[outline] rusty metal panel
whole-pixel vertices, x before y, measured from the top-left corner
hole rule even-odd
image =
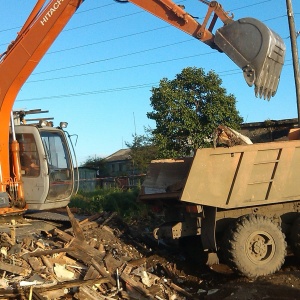
[[[181,200],[205,205],[215,206],[222,208],[230,208],[260,205],[300,199],[300,184],[297,182],[300,175],[300,141],[286,141],[231,147],[233,148],[201,149],[197,150],[196,154],[187,179],[181,198]]]

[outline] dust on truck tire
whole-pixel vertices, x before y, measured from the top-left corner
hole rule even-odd
[[[224,241],[222,247],[223,256],[229,266],[240,273],[248,277],[254,277],[263,276],[274,273],[281,268],[285,260],[287,243],[286,245],[285,236],[278,225],[274,223],[267,217],[259,215],[249,215],[240,217],[229,229],[227,233],[224,236]]]

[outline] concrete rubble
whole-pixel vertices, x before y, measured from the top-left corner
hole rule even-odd
[[[136,249],[144,245],[137,245],[138,242],[126,243],[120,243],[118,232],[106,225],[114,215],[103,218],[103,214],[96,214],[80,221],[75,218],[71,211],[67,208],[69,218],[72,226],[63,230],[56,226],[49,230],[38,230],[32,234],[18,235],[15,230],[20,227],[26,228],[26,224],[15,223],[7,227],[9,232],[0,232],[0,299],[76,299],[80,300],[105,299],[159,299],[198,299],[187,290],[179,286],[177,276],[173,273],[172,266],[158,266],[154,263],[149,266],[145,255]],[[101,236],[90,236],[91,232],[98,232]]]

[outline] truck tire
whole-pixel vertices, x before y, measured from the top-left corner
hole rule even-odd
[[[294,254],[297,260],[300,262],[300,217],[298,217],[294,222],[291,230],[290,237],[291,244],[293,251]]]
[[[282,232],[280,227],[265,216],[255,215],[248,215],[239,218],[236,222],[228,231],[224,236],[228,240],[224,242],[222,251],[227,263],[231,268],[244,275],[251,278],[275,273],[277,271],[281,268],[284,262],[286,254],[286,245],[285,236]]]

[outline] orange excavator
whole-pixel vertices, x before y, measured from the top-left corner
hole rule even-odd
[[[24,112],[12,113],[13,105],[20,89],[49,48],[79,7],[83,4],[84,0],[38,0],[28,18],[15,39],[0,57],[0,208],[0,215],[19,213],[28,209],[50,209],[66,206],[75,190],[75,175],[71,152],[66,138],[65,123],[61,123],[59,127],[53,127],[51,122],[42,121],[34,125],[27,124],[24,120]],[[223,52],[237,65],[242,69],[246,81],[249,86],[255,85],[255,95],[270,99],[276,92],[284,60],[285,46],[281,38],[275,33],[258,20],[251,18],[240,19],[236,21],[224,11],[221,5],[215,1],[201,0],[208,8],[202,25],[181,6],[170,0],[114,0],[118,2],[129,2],[158,17],[218,51]],[[213,33],[214,27],[218,18],[225,24]]]

